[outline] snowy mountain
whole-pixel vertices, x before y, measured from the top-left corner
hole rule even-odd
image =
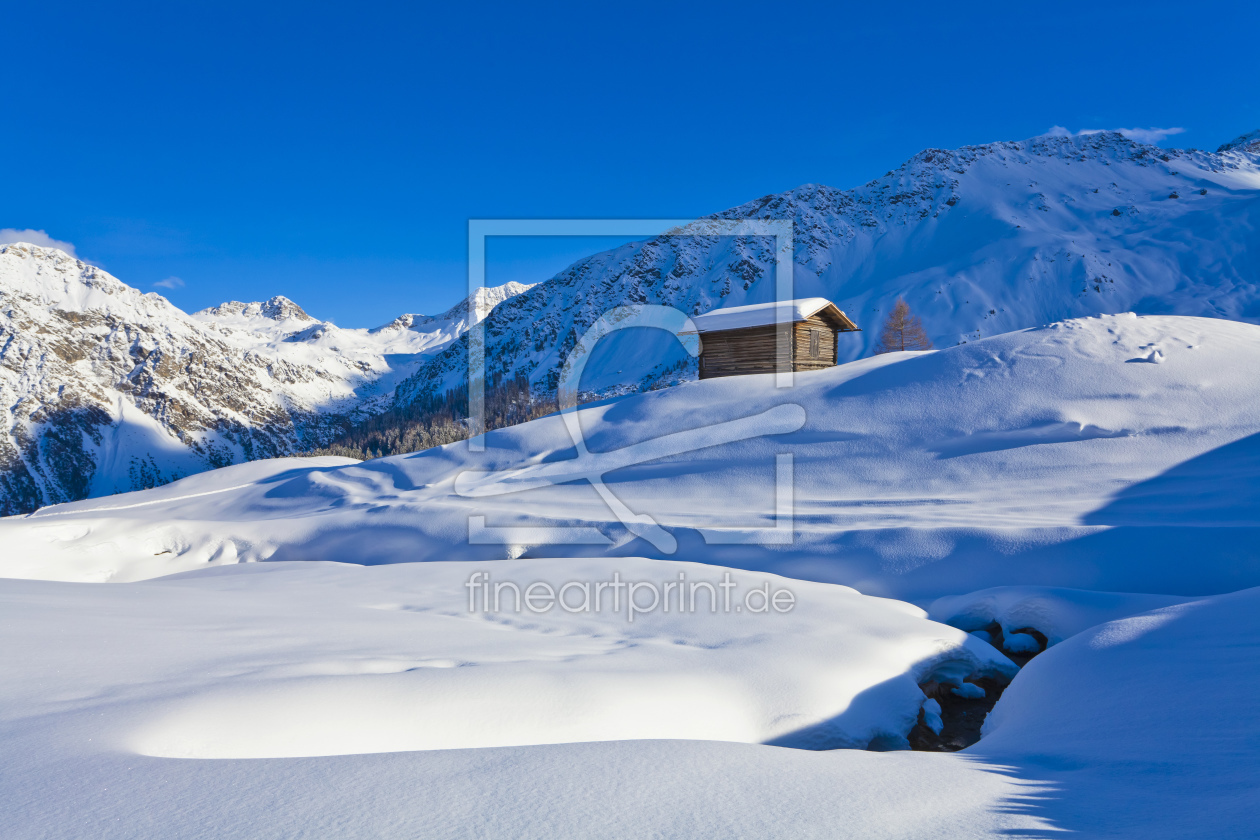
[[[1068,318],[1104,313],[1179,314],[1260,322],[1260,146],[1253,132],[1215,152],[1161,149],[1110,132],[924,151],[896,170],[855,189],[841,190],[810,184],[716,214],[722,219],[791,219],[795,225],[794,296],[831,298],[866,330],[841,341],[841,362],[867,355],[897,296],[904,296],[939,348]],[[528,375],[532,381],[553,388],[562,359],[581,333],[610,307],[627,303],[667,304],[695,314],[723,307],[765,302],[773,298],[772,250],[767,238],[661,237],[593,255],[498,308],[487,320],[487,361],[493,373]],[[623,383],[643,388],[672,367],[684,366],[687,358],[668,335],[623,334],[609,338],[587,368],[586,388],[599,389]],[[403,402],[450,387],[467,375],[463,341],[452,344],[399,389]]]
[[[0,248],[0,514],[24,513],[41,505],[149,487],[196,472],[255,458],[282,455],[327,442],[351,422],[389,406],[395,384],[416,370],[423,360],[466,330],[467,302],[436,318],[429,327],[346,330],[312,318],[293,302],[279,296],[263,303],[230,302],[189,316],[155,293],[144,294],[95,267],[52,249],[18,243]],[[483,294],[482,311],[513,291],[502,289]]]

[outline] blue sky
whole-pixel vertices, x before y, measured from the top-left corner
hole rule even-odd
[[[185,309],[283,294],[344,326],[375,326],[402,312],[439,312],[464,295],[468,218],[695,217],[808,182],[852,187],[891,169],[921,149],[1030,137],[1057,125],[1071,129],[1134,127],[1184,128],[1162,144],[1210,148],[1260,126],[1254,62],[1260,14],[1257,3],[1217,4],[1202,13],[1183,3],[1001,4],[605,4],[45,3],[8,6],[0,65],[6,95],[0,111],[0,229],[39,229],[142,290],[159,290]],[[578,257],[610,243],[569,241],[499,243],[489,250],[489,281],[539,281]]]

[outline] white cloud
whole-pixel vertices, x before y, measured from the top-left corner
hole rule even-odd
[[[53,239],[44,230],[0,228],[0,245],[20,243],[27,243],[43,247],[54,248],[63,251],[72,257],[78,258],[72,243]]]
[[[185,283],[182,279],[176,276],[171,276],[152,284],[156,287],[168,289],[175,289],[184,287]]]
[[[1074,132],[1062,126],[1055,125],[1051,127],[1043,136],[1060,137],[1085,136],[1107,132],[1117,132],[1126,137],[1137,142],[1149,144],[1157,144],[1170,136],[1184,133],[1185,129],[1181,127],[1157,128],[1084,129]]]
[[[1138,142],[1153,144],[1157,144],[1169,136],[1184,133],[1185,129],[1181,127],[1171,127],[1169,128],[1145,128],[1117,129],[1121,134]]]

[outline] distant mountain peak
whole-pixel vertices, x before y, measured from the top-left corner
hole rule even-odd
[[[228,301],[216,306],[199,311],[196,315],[220,317],[239,316],[246,318],[262,317],[276,322],[293,319],[304,321],[316,321],[297,304],[286,297],[278,295],[262,302],[252,302]]]
[[[1222,145],[1217,149],[1217,153],[1221,153],[1229,151],[1239,151],[1256,153],[1260,153],[1260,129],[1242,135],[1227,143]]]
[[[391,330],[417,329],[435,324],[467,320],[470,301],[474,304],[477,315],[473,323],[477,323],[484,319],[496,306],[506,300],[528,291],[537,284],[525,284],[512,281],[495,287],[480,287],[468,297],[441,314],[430,316],[412,313],[403,314],[392,321],[371,331],[375,333]]]

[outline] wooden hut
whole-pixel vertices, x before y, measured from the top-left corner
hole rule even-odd
[[[776,371],[780,329],[788,333],[788,361],[792,371],[813,370],[833,366],[837,363],[838,333],[859,331],[858,326],[831,302],[822,298],[809,298],[776,303],[759,304],[719,309],[692,318],[701,341],[699,375],[701,379]],[[781,308],[784,323],[779,325]]]

